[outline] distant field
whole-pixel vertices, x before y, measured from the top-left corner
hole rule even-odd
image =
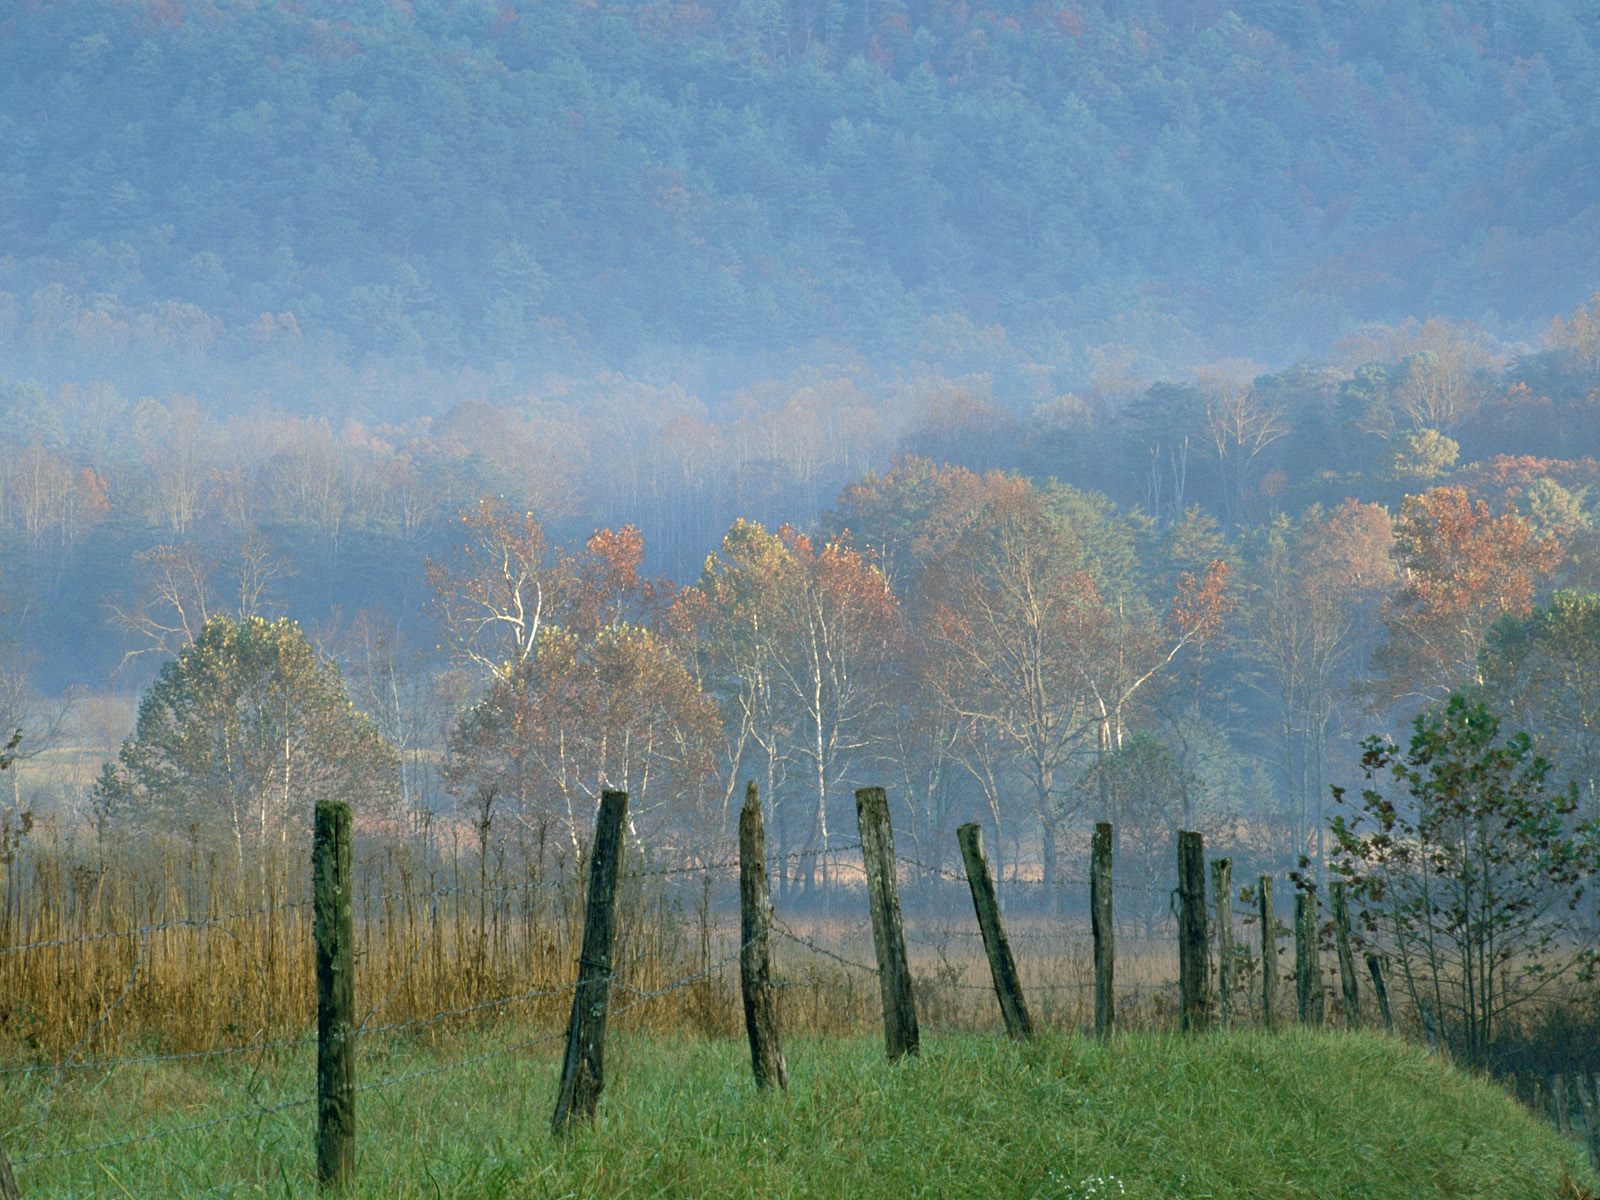
[[[1595,1186],[1578,1150],[1502,1092],[1414,1046],[1372,1034],[1235,1032],[1198,1039],[1138,1033],[1105,1045],[1055,1033],[1023,1048],[989,1035],[933,1036],[919,1059],[890,1068],[876,1038],[808,1039],[790,1044],[791,1089],[787,1096],[760,1096],[751,1085],[742,1041],[624,1033],[613,1040],[598,1124],[558,1145],[547,1132],[555,1082],[557,1041],[503,1054],[491,1053],[545,1033],[505,1025],[428,1044],[393,1044],[362,1062],[360,1083],[395,1082],[359,1096],[359,1196],[384,1198],[637,1197],[1015,1197],[1060,1200],[1175,1197],[1556,1200]],[[12,1156],[23,1159],[281,1104],[311,1090],[310,1049],[268,1063],[159,1062],[61,1082],[11,1076],[0,1080]],[[163,1138],[22,1166],[18,1179],[27,1197],[311,1197],[313,1108],[302,1106]]]

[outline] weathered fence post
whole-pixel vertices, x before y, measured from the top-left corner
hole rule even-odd
[[[759,1087],[787,1088],[786,1065],[780,1044],[775,997],[771,981],[770,954],[771,907],[767,876],[763,826],[756,783],[747,784],[746,800],[740,816],[741,982],[744,1012],[755,1080]]]
[[[315,805],[312,873],[317,1005],[317,1177],[320,1188],[352,1187],[355,1173],[355,1047],[354,946],[351,886],[352,816],[348,804],[323,801]]]
[[[1095,1034],[1100,1037],[1107,1037],[1113,1032],[1115,1024],[1113,894],[1113,828],[1110,823],[1100,822],[1095,825],[1092,844],[1090,879],[1090,899],[1095,977]]]
[[[1392,1032],[1394,1027],[1392,1013],[1390,1007],[1380,959],[1376,953],[1369,952],[1364,956],[1373,984],[1374,994],[1384,1026],[1386,1031]]]
[[[1260,923],[1260,941],[1262,965],[1262,1003],[1263,1027],[1271,1031],[1277,1025],[1278,987],[1277,942],[1271,878],[1262,874],[1258,880],[1258,911]]]
[[[623,843],[622,834],[628,798],[626,792],[604,791],[599,809],[590,860],[590,873],[578,977],[572,1006],[552,1131],[558,1135],[567,1131],[574,1119],[592,1119],[603,1087],[603,1054],[612,972],[612,947],[615,925],[615,891]]]
[[[1235,967],[1235,953],[1231,901],[1231,859],[1219,858],[1211,862],[1213,908],[1215,917],[1217,955],[1217,980],[1219,1004],[1218,1014],[1221,1026],[1227,1029],[1232,1023]]]
[[[863,788],[855,793],[881,990],[887,1053],[891,1062],[919,1051],[919,1032],[906,953],[897,884],[897,868],[886,794],[882,788]]]
[[[1318,938],[1318,908],[1314,884],[1304,884],[1296,893],[1295,945],[1296,955],[1296,982],[1298,1009],[1298,1018],[1301,1023],[1320,1025],[1323,1019],[1323,1001]]]
[[[1025,1004],[1015,963],[1004,928],[992,876],[984,854],[981,827],[974,822],[958,828],[957,836],[972,897],[997,996],[1008,1036],[1017,1040],[1030,1040],[1034,1034],[1031,1018]]]
[[[2,1147],[0,1147],[0,1200],[20,1200],[20,1195],[8,1157]]]
[[[1208,957],[1203,839],[1198,832],[1180,831],[1178,838],[1179,964],[1181,996],[1180,1025],[1184,1032],[1201,1031],[1209,1027],[1208,995]]]
[[[1347,1026],[1357,1029],[1361,1024],[1357,977],[1350,942],[1350,920],[1346,896],[1346,884],[1342,881],[1332,881],[1330,885],[1330,900],[1335,931],[1335,943],[1340,975],[1342,994]]]

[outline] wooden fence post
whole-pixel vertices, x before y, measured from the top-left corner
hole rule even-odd
[[[780,1043],[775,996],[771,982],[770,953],[771,904],[767,876],[763,825],[756,784],[752,781],[747,784],[746,800],[740,815],[741,983],[745,1019],[755,1080],[758,1087],[787,1089],[786,1065]]]
[[[1347,903],[1345,882],[1334,881],[1330,883],[1330,900],[1335,931],[1335,941],[1347,1027],[1357,1028],[1361,1025],[1358,985],[1350,941],[1350,920]]]
[[[623,843],[623,828],[628,798],[626,792],[604,791],[599,809],[590,860],[590,875],[578,977],[571,1012],[552,1131],[558,1135],[565,1133],[575,1119],[592,1120],[603,1085],[603,1054],[612,972],[612,948],[615,926],[615,891]]]
[[[1275,1028],[1278,1020],[1278,989],[1277,942],[1272,890],[1272,878],[1263,875],[1258,878],[1258,911],[1260,923],[1260,941],[1262,965],[1262,1001],[1263,1027],[1269,1030]]]
[[[1296,952],[1296,981],[1299,1022],[1306,1024],[1321,1025],[1323,1018],[1323,1003],[1318,936],[1318,908],[1314,884],[1305,884],[1296,893],[1295,946]]]
[[[1235,965],[1235,954],[1231,899],[1231,858],[1217,858],[1211,864],[1213,909],[1216,930],[1218,1007],[1219,1023],[1226,1028],[1232,1024]]]
[[[320,1188],[348,1188],[355,1183],[355,1047],[354,946],[351,887],[352,817],[348,804],[323,801],[315,805],[312,875],[317,1003],[317,1177]]]
[[[1178,838],[1179,964],[1181,995],[1180,1023],[1182,1031],[1195,1033],[1209,1027],[1208,995],[1208,942],[1206,924],[1205,877],[1202,836],[1198,832],[1180,831]]]
[[[1373,984],[1374,994],[1386,1032],[1393,1032],[1394,1026],[1380,959],[1376,953],[1369,952],[1364,956]]]
[[[1113,892],[1113,828],[1110,823],[1100,822],[1095,825],[1092,844],[1090,879],[1090,898],[1095,976],[1095,1034],[1102,1038],[1110,1036],[1115,1027]]]
[[[0,1147],[0,1200],[21,1200],[20,1195],[8,1157],[2,1147]]]
[[[1013,956],[1004,928],[992,876],[983,851],[982,832],[979,824],[969,823],[958,828],[957,837],[994,985],[1008,1036],[1016,1040],[1030,1040],[1034,1035],[1033,1024],[1025,1003]]]
[[[877,960],[888,1058],[892,1061],[919,1051],[919,1032],[905,947],[897,883],[897,867],[886,795],[883,788],[863,788],[855,792]]]

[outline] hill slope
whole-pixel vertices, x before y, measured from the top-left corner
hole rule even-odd
[[[1247,1031],[1200,1040],[1139,1034],[1105,1046],[1055,1034],[1022,1049],[992,1037],[934,1037],[920,1059],[890,1069],[875,1038],[791,1046],[791,1090],[787,1097],[758,1097],[750,1083],[742,1044],[622,1035],[608,1054],[608,1083],[597,1128],[557,1146],[547,1134],[556,1063],[508,1055],[359,1097],[360,1195],[376,1197],[764,1197],[1093,1198],[1365,1198],[1369,1200],[1558,1200],[1566,1172],[1592,1186],[1578,1151],[1497,1088],[1470,1078],[1416,1047],[1379,1037],[1291,1031],[1271,1038]],[[132,1196],[310,1195],[310,1111],[302,1108],[262,1119],[205,1129],[183,1140],[134,1144],[92,1156],[28,1168],[21,1180],[26,1194],[62,1194],[113,1178]],[[236,1079],[203,1064],[162,1064],[58,1097],[49,1140],[64,1145],[174,1124],[175,1106],[190,1120],[239,1107]],[[414,1051],[362,1065],[364,1083],[515,1043],[502,1031],[438,1053]],[[256,1078],[252,1094],[265,1106],[304,1089],[309,1064],[298,1060]]]

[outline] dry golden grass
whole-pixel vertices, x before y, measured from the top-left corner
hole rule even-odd
[[[314,1024],[313,950],[308,883],[302,862],[277,862],[237,872],[229,855],[189,847],[156,851],[95,841],[83,847],[39,840],[12,853],[0,902],[0,1056],[12,1064],[78,1062],[133,1054],[198,1052],[304,1038]],[[515,855],[433,852],[373,839],[356,860],[357,999],[367,1027],[434,1037],[503,1017],[558,1030],[566,1020],[581,930],[582,890],[571,868],[540,871]],[[725,864],[714,874],[654,868],[624,874],[615,985],[623,1026],[724,1037],[742,1031],[736,964],[739,938],[735,878]],[[880,1028],[881,1009],[864,898],[843,876],[830,898],[792,907],[780,899],[773,949],[784,1028],[798,1034],[856,1034]],[[988,1030],[999,1024],[986,958],[961,892],[947,887],[942,904],[908,903],[908,947],[923,1023],[933,1030]],[[1082,919],[1019,910],[1008,925],[1029,1005],[1041,1025],[1072,1030],[1092,1024],[1093,986],[1089,929]],[[1124,1028],[1163,1029],[1175,1023],[1177,962],[1171,930],[1142,931],[1136,925],[1118,933],[1118,1021]],[[1247,973],[1236,1006],[1241,1024],[1256,1020],[1259,981]]]

